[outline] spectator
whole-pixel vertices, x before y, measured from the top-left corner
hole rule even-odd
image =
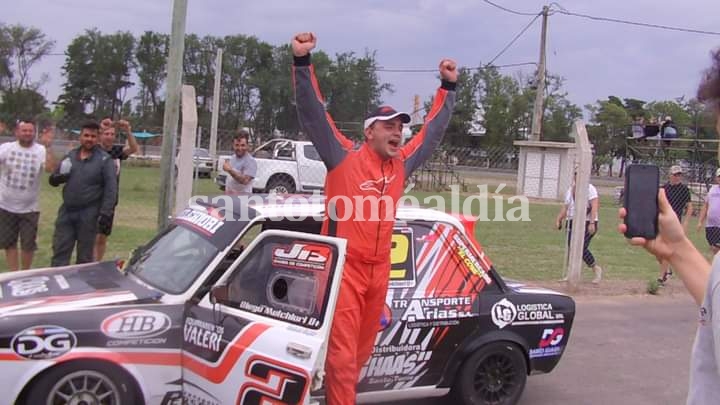
[[[588,183],[588,201],[586,207],[587,213],[584,232],[583,255],[583,260],[587,266],[593,270],[595,276],[592,281],[593,284],[599,284],[602,279],[603,269],[597,264],[593,254],[589,249],[590,242],[597,232],[598,222],[599,218],[598,214],[599,210],[599,196],[597,190],[594,185]],[[562,229],[562,222],[567,219],[568,234],[567,243],[570,244],[573,226],[573,218],[575,214],[575,200],[576,182],[577,173],[575,173],[575,177],[571,186],[566,193],[565,202],[561,208],[556,219],[556,229]],[[567,282],[567,276],[562,280]]]
[[[649,123],[644,127],[644,138],[653,138],[660,134],[660,127],[657,122],[656,118],[652,117],[654,118],[651,118]]]
[[[63,202],[58,211],[53,240],[53,253],[51,266],[63,266],[69,264],[73,250],[77,243],[77,263],[93,262],[94,245],[98,227],[106,228],[110,222],[117,198],[117,184],[116,167],[111,158],[97,143],[99,125],[93,121],[82,126],[80,136],[80,146],[68,152],[58,167],[49,178],[50,185],[56,187],[65,182],[62,195]]]
[[[634,121],[632,125],[632,135],[633,139],[641,139],[645,138],[645,130],[644,117],[640,116],[636,116]]]
[[[53,138],[53,131],[51,127],[44,130],[38,142],[35,141],[35,126],[32,120],[25,119],[18,122],[15,131],[16,141],[0,144],[0,228],[0,248],[5,249],[7,266],[10,271],[30,268],[37,245],[36,241],[38,232],[40,178],[42,170],[52,172],[55,168],[55,162],[51,149]],[[19,238],[20,244],[21,256],[19,261],[17,246]]]
[[[682,181],[683,171],[680,165],[675,165],[670,168],[669,177],[669,181],[663,186],[666,195],[674,212],[683,225],[685,232],[687,232],[689,219],[693,213],[690,190]],[[662,286],[672,274],[668,261],[660,261],[660,271],[658,281]]]
[[[224,162],[223,169],[228,175],[226,182],[226,194],[234,195],[237,194],[252,194],[252,182],[256,174],[257,168],[257,164],[254,158],[249,154],[249,132],[245,129],[240,129],[233,140],[234,155],[229,159]]]
[[[720,168],[716,170],[715,184],[711,187],[706,196],[704,204],[700,212],[697,228],[700,230],[704,223],[705,229],[706,239],[714,256],[720,249]]]
[[[127,136],[127,140],[125,144],[115,144],[116,136],[116,130],[111,119],[107,118],[101,122],[101,131],[99,143],[102,148],[108,153],[113,161],[116,173],[118,194],[113,208],[113,212],[107,222],[104,225],[98,224],[98,233],[96,237],[94,249],[94,259],[98,261],[102,261],[106,249],[107,239],[112,232],[115,210],[119,200],[119,188],[121,161],[127,160],[129,156],[137,152],[139,148],[137,141],[132,132],[129,122],[124,120],[119,120],[116,124],[119,130],[124,132]]]
[[[671,139],[678,138],[678,131],[676,126],[672,120],[672,116],[666,116],[661,126],[661,135],[663,139]]]

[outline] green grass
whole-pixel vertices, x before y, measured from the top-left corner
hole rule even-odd
[[[554,229],[554,221],[560,207],[559,203],[533,202],[529,208],[529,222],[494,221],[478,221],[476,228],[476,236],[499,272],[506,277],[529,281],[556,280],[561,276],[564,252],[564,233]],[[159,192],[159,170],[155,168],[127,166],[123,168],[120,187],[120,203],[116,211],[114,228],[109,240],[106,258],[126,258],[131,250],[149,240],[156,232],[158,198]],[[628,245],[623,236],[617,232],[617,208],[610,197],[602,196],[601,200],[599,232],[592,241],[591,249],[600,265],[606,269],[605,278],[619,280],[646,280],[655,278],[658,268],[655,259],[641,249]],[[41,212],[37,251],[33,267],[43,267],[49,265],[51,254],[51,244],[55,218],[61,199],[61,188],[50,187],[45,178],[41,191]],[[221,193],[211,179],[196,179],[194,195],[217,195]],[[703,252],[707,250],[703,232],[695,232],[694,227],[696,219],[692,219],[690,237]],[[514,190],[509,187],[502,194],[504,211],[517,207],[519,203],[509,204],[507,199]],[[488,198],[489,219],[495,218],[495,199]],[[417,192],[412,194],[421,201],[433,193]],[[479,203],[473,201],[471,213],[476,216],[480,213]],[[0,271],[6,271],[5,261],[0,259]],[[440,194],[449,199],[449,193]],[[589,272],[585,271],[585,276],[589,278]]]

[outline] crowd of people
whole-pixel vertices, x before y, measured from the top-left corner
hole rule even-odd
[[[138,151],[138,145],[128,122],[124,120],[114,122],[108,118],[99,123],[89,121],[80,127],[79,146],[72,148],[58,163],[53,154],[54,127],[50,126],[42,128],[36,140],[36,123],[30,119],[20,119],[16,124],[14,130],[16,141],[0,144],[0,224],[4,228],[0,235],[0,248],[4,249],[8,270],[30,269],[36,249],[40,212],[40,183],[43,171],[48,172],[50,186],[57,187],[63,184],[62,201],[57,213],[52,241],[52,253],[51,266],[63,266],[71,264],[72,252],[76,250],[76,263],[86,263],[103,259],[108,237],[112,232],[115,210],[119,200],[118,195],[121,162]],[[115,145],[118,130],[126,134],[127,140],[124,145]]]

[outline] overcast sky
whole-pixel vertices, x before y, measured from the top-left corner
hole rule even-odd
[[[337,52],[376,50],[379,64],[386,68],[434,69],[442,57],[453,57],[462,66],[475,67],[490,60],[534,17],[508,13],[479,0],[400,0],[314,1],[280,0],[249,1],[235,0],[188,0],[187,33],[222,36],[236,34],[253,35],[266,42],[277,45],[285,43],[298,31],[314,31],[318,37],[318,47],[331,55]],[[581,106],[612,95],[637,98],[649,101],[694,95],[701,73],[710,64],[709,51],[720,45],[720,37],[637,27],[555,14],[548,19],[548,71],[563,76],[570,100]],[[126,30],[139,34],[146,30],[170,33],[172,0],[0,0],[3,12],[0,21],[9,24],[18,23],[38,27],[56,42],[53,53],[62,54],[72,39],[89,27],[97,27],[104,33]],[[565,0],[558,3],[570,12],[710,31],[720,31],[717,20],[720,9],[718,0],[659,1],[655,0]],[[400,109],[411,110],[413,95],[418,94],[424,99],[433,93],[437,84],[436,73],[381,73],[381,79],[394,85],[396,93],[384,96],[385,101]],[[540,26],[540,18],[495,64],[506,64],[538,61]],[[48,56],[30,72],[35,77],[47,72],[51,79],[42,89],[49,101],[56,101],[64,79],[60,73],[65,56]],[[539,12],[545,3],[537,0],[492,0],[498,4],[523,12]],[[503,70],[531,74],[535,66]]]

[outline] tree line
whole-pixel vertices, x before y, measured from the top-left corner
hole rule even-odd
[[[56,43],[36,27],[0,24],[0,119],[6,122],[19,116],[49,117],[60,125],[70,125],[83,119],[108,117],[129,119],[135,128],[161,129],[163,121],[167,55],[169,51],[169,35],[148,30],[137,36],[129,32],[104,33],[95,28],[88,29],[74,38],[64,51],[62,94],[55,100],[46,100],[40,93],[47,80],[47,75],[29,74],[32,67],[53,52]],[[288,44],[272,45],[253,36],[239,35],[218,36],[187,34],[183,59],[183,83],[195,86],[200,127],[209,130],[212,108],[216,51],[223,48],[219,128],[229,130],[240,127],[249,127],[265,138],[277,134],[294,137],[300,132],[294,102],[291,73],[292,55]],[[456,107],[446,137],[445,145],[472,147],[510,146],[514,140],[526,138],[530,131],[534,98],[538,90],[533,76],[501,72],[498,68],[478,63],[477,67],[464,67],[460,73]],[[344,132],[359,139],[362,135],[362,122],[367,111],[383,103],[383,97],[394,92],[393,86],[380,79],[376,51],[367,50],[362,54],[345,52],[329,55],[321,51],[313,52],[313,61],[318,79],[326,100],[326,108]],[[634,115],[672,115],[677,125],[702,128],[702,136],[715,136],[713,129],[705,128],[708,114],[695,100],[645,101],[612,96],[585,107],[590,114],[588,130],[599,156],[621,156],[624,152],[624,138]],[[549,74],[546,81],[542,131],[544,140],[568,141],[572,121],[582,117],[583,109],[569,101],[562,77]],[[429,95],[424,104],[425,112],[431,103]]]

